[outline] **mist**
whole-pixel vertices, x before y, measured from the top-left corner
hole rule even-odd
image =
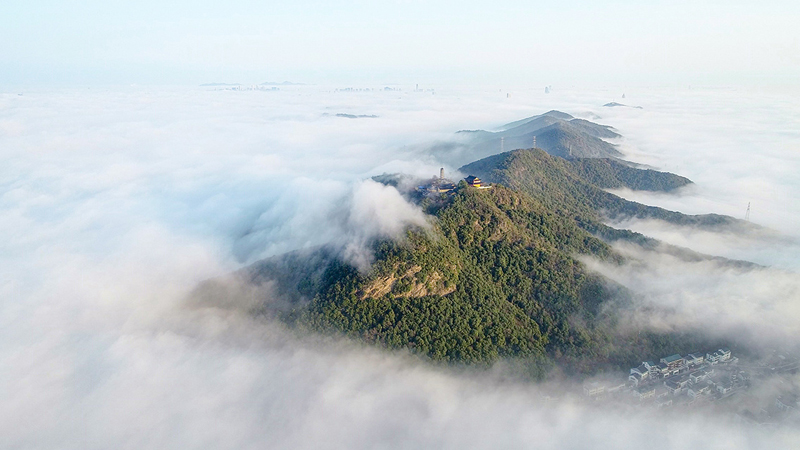
[[[245,297],[197,305],[186,298],[201,281],[224,275],[266,257],[332,243],[357,267],[370,266],[365,244],[375,237],[399,237],[406,226],[427,226],[428,218],[394,189],[370,181],[371,176],[395,171],[426,178],[471,161],[462,156],[436,153],[459,129],[488,129],[554,108],[616,127],[624,137],[619,146],[630,160],[690,177],[696,185],[671,195],[619,192],[625,197],[689,213],[712,212],[743,216],[747,202],[752,202],[751,221],[773,231],[753,237],[683,229],[657,222],[636,221],[617,225],[710,255],[752,260],[769,268],[733,269],[714,261],[691,263],[622,246],[616,247],[632,261],[618,268],[587,260],[588,267],[638,292],[641,310],[655,306],[665,314],[645,317],[635,307],[632,319],[649,328],[702,330],[726,338],[744,334],[753,345],[797,344],[800,316],[798,243],[800,226],[800,129],[797,100],[793,93],[698,89],[626,91],[625,102],[643,109],[601,107],[622,95],[622,89],[557,88],[547,95],[539,88],[437,88],[435,92],[379,91],[341,92],[338,86],[287,87],[275,92],[238,92],[195,87],[34,90],[0,93],[0,166],[1,301],[0,378],[0,446],[10,448],[430,448],[639,448],[790,448],[800,442],[796,429],[763,430],[749,424],[732,424],[730,416],[644,412],[585,401],[576,386],[556,380],[540,385],[506,377],[503,368],[459,369],[427,363],[406,352],[387,352],[331,336],[309,336],[248,313]],[[338,113],[379,116],[367,119],[337,118]]]

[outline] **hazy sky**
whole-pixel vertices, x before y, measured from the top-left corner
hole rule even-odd
[[[792,1],[600,1],[535,2],[531,1],[383,1],[300,0],[283,2],[185,0],[124,2],[117,0],[4,0],[0,7],[0,84],[51,83],[193,83],[220,81],[249,83],[289,79],[314,83],[339,82],[427,82],[546,83],[583,82],[648,84],[657,83],[792,83],[800,74],[800,3]]]

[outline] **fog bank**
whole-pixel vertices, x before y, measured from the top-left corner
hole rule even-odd
[[[203,280],[228,273],[261,258],[334,241],[356,265],[369,264],[362,245],[372,236],[395,236],[408,224],[425,226],[426,218],[394,190],[367,180],[370,176],[395,170],[428,177],[470,161],[441,161],[430,143],[450,141],[456,129],[488,128],[555,108],[584,117],[595,113],[626,136],[620,147],[634,160],[688,176],[697,183],[693,191],[643,198],[687,212],[741,213],[746,192],[754,200],[752,219],[794,240],[800,220],[797,147],[797,102],[781,101],[779,95],[730,91],[628,91],[626,101],[645,109],[612,109],[599,106],[620,96],[620,90],[539,89],[437,89],[436,94],[401,91],[336,92],[335,87],[296,87],[274,92],[217,91],[204,88],[47,90],[0,93],[0,233],[0,294],[0,395],[0,446],[10,448],[423,448],[634,448],[789,448],[800,441],[796,429],[763,430],[747,425],[732,426],[726,417],[637,413],[591,404],[555,388],[508,381],[493,371],[457,371],[429,366],[404,353],[388,354],[352,343],[292,333],[277,324],[254,319],[236,309],[186,304],[186,296]],[[641,292],[648,301],[672,310],[670,316],[639,318],[654,327],[697,327],[709,317],[717,318],[713,329],[723,335],[743,329],[766,340],[797,334],[799,321],[796,253],[788,246],[765,244],[765,252],[726,251],[739,237],[717,236],[695,239],[663,224],[633,224],[666,240],[726,256],[758,254],[758,262],[779,267],[738,273],[712,263],[689,264],[622,248],[642,263],[621,268],[591,267]],[[746,145],[728,138],[726,124],[750,124]],[[337,113],[377,115],[375,119],[342,119]],[[733,107],[745,98],[753,109]]]

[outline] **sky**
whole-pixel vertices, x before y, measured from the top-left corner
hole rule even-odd
[[[358,81],[374,83],[548,84],[575,83],[652,85],[793,84],[800,76],[800,33],[795,25],[800,19],[800,5],[791,1],[660,1],[643,3],[630,1],[502,2],[474,1],[324,1],[262,2],[238,0],[222,3],[205,0],[160,2],[8,0],[0,8],[0,84],[195,84],[213,82],[255,83],[286,80],[320,84]]]

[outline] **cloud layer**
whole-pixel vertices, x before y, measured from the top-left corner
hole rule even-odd
[[[372,175],[400,170],[422,176],[435,175],[442,164],[427,143],[448,140],[457,129],[490,127],[555,108],[578,115],[594,113],[628,137],[622,147],[636,160],[687,175],[698,183],[695,190],[655,201],[689,212],[735,212],[740,206],[730,199],[762,183],[782,212],[753,214],[754,220],[784,232],[791,239],[798,220],[797,181],[781,172],[797,170],[798,125],[785,117],[796,107],[773,96],[748,95],[755,113],[739,110],[722,115],[705,104],[729,108],[743,98],[738,92],[690,92],[688,105],[661,91],[628,92],[628,101],[646,106],[644,110],[601,108],[620,94],[603,91],[517,90],[509,97],[494,89],[465,89],[423,94],[407,92],[342,92],[310,86],[273,92],[210,91],[196,88],[37,91],[0,94],[0,149],[4,163],[0,171],[0,268],[0,365],[0,446],[79,448],[331,448],[420,447],[663,448],[781,448],[799,441],[795,430],[766,433],[744,426],[733,428],[722,418],[675,417],[590,406],[556,388],[503,381],[492,372],[464,373],[423,365],[406,354],[385,354],[350,343],[296,335],[273,323],[256,321],[229,308],[186,306],[185,297],[201,280],[225,274],[262,257],[330,242],[340,242],[357,262],[369,262],[358,249],[372,235],[396,235],[405,224],[425,225],[423,214],[392,189],[366,180]],[[718,314],[727,328],[742,324],[757,333],[772,321],[785,334],[797,331],[795,272],[761,271],[734,274],[711,264],[686,265],[661,256],[618,272],[597,268],[646,294],[647,300],[673,309],[669,327]],[[754,118],[772,117],[751,123],[749,145],[735,145],[717,128],[731,119],[738,127]],[[791,270],[796,259],[776,244],[758,260]],[[379,119],[355,120],[334,117],[336,113],[377,114]],[[700,250],[721,250],[737,237],[714,236],[721,242]],[[636,226],[682,236],[683,231],[645,223]],[[752,147],[773,149],[748,160]],[[735,183],[742,171],[749,173],[747,184]],[[469,161],[451,161],[446,169]]]

